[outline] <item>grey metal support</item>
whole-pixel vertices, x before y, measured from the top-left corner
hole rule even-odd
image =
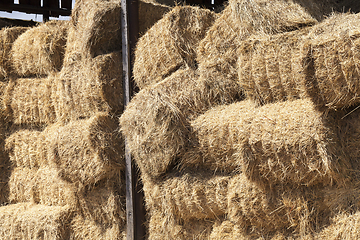
[[[134,84],[132,80],[132,65],[134,57],[133,54],[137,40],[138,34],[138,0],[121,0],[121,16],[122,38],[122,52],[123,74],[124,104],[125,109],[134,93]],[[145,215],[143,201],[143,197],[138,180],[137,172],[133,163],[125,139],[125,156],[126,166],[125,170],[126,186],[126,206],[127,228],[127,240],[139,240],[145,238],[145,232],[144,227]]]

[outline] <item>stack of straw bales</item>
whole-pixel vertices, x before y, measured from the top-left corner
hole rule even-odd
[[[117,117],[123,112],[120,19],[120,1],[77,1],[70,22],[49,22],[29,29],[20,36],[22,29],[4,29],[4,55],[9,56],[1,66],[5,69],[2,77],[1,94],[1,118],[4,123],[4,131],[0,146],[4,155],[0,162],[1,169],[12,170],[0,175],[0,203],[9,204],[0,208],[0,238],[13,239],[24,238],[33,239],[123,239],[125,235],[125,217],[124,148],[123,141],[118,131]],[[140,28],[144,32],[171,9],[163,5],[140,2]]]
[[[191,58],[194,66],[175,50],[182,47],[164,47],[168,52],[147,52],[150,42],[163,46],[164,31],[159,34],[158,29],[165,26],[170,14],[181,14],[181,9],[175,9],[163,18],[140,39],[136,51],[134,77],[141,91],[133,98],[120,119],[121,130],[127,139],[129,147],[141,172],[148,215],[148,239],[283,239],[356,238],[359,207],[359,168],[358,159],[359,124],[357,83],[359,79],[357,36],[358,14],[336,14],[324,20],[324,16],[341,7],[336,1],[233,0],[225,9],[207,28],[204,37],[195,39]],[[156,60],[146,61],[145,55],[157,56]]]

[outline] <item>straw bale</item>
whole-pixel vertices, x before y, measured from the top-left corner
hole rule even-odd
[[[159,20],[163,17],[163,15],[170,11],[172,9],[171,8],[165,5],[159,4],[155,2],[138,1],[139,7],[139,36],[141,36],[151,27]]]
[[[120,1],[86,0],[77,1],[72,11],[71,20],[71,25],[69,29],[69,37],[67,43],[64,63],[65,66],[71,62],[81,60],[90,57],[95,57],[99,55],[121,50],[121,22],[120,18],[121,14]]]
[[[104,178],[109,178],[115,174],[118,170],[124,168],[123,158],[124,158],[123,142],[117,130],[117,122],[105,113],[98,113],[91,118],[71,122],[63,126],[59,124],[51,127],[48,132],[47,139],[49,143],[47,147],[49,152],[49,159],[53,162],[60,168],[64,178],[72,182],[79,182],[85,185],[94,184]]]
[[[68,207],[52,207],[41,205],[37,205],[26,203],[22,203],[20,204],[13,204],[6,206],[0,207],[0,238],[12,240],[19,239],[39,239],[48,240],[65,239],[69,238],[69,222],[71,218],[71,212]]]
[[[208,96],[208,101],[214,105],[231,103],[243,98],[242,90],[238,84],[237,75],[237,69],[236,65],[237,55],[236,51],[242,40],[246,39],[250,34],[249,30],[243,24],[238,24],[232,16],[232,10],[228,5],[221,15],[207,32],[203,40],[199,44],[197,51],[197,62],[199,63],[198,67],[200,76],[198,81],[204,86],[202,88],[204,92],[202,95]]]
[[[193,219],[215,219],[225,215],[227,207],[227,188],[230,176],[213,175],[212,173],[202,172],[193,173],[188,171],[183,173],[176,173],[168,174],[166,178],[162,181],[152,181],[148,176],[143,176],[144,190],[147,208],[151,211],[153,209],[157,209],[165,213],[170,217],[172,216],[187,221]]]
[[[316,225],[327,221],[329,215],[329,211],[323,204],[323,196],[319,188],[314,187],[310,188],[301,186],[295,187],[292,185],[276,185],[271,188],[264,188],[260,187],[255,183],[251,181],[244,174],[240,174],[230,180],[228,188],[228,219],[240,227],[250,227],[255,231],[265,234],[274,234],[278,230],[305,236],[313,230]]]
[[[94,58],[90,58],[83,61],[75,62],[64,67],[60,73],[56,78],[52,91],[52,101],[54,105],[57,119],[64,120],[75,120],[81,118],[87,118],[92,116],[98,112],[110,112],[119,116],[123,109],[123,102],[122,97],[123,93],[122,84],[122,75],[121,52],[114,52],[112,53],[98,56]]]
[[[200,81],[205,85],[204,89],[211,92],[211,96],[213,104],[225,104],[240,100],[243,98],[242,90],[238,82],[238,67],[236,63],[238,58],[238,48],[242,45],[242,41],[247,40],[252,34],[269,35],[294,30],[303,26],[312,25],[317,22],[302,5],[292,1],[274,0],[270,1],[258,0],[232,0],[222,13],[222,16],[215,21],[214,25],[210,28],[205,37],[200,43],[197,52],[197,60],[199,63]]]
[[[71,239],[76,240],[81,240],[85,239],[92,240],[96,240],[100,239],[107,240],[125,240],[124,234],[124,230],[120,229],[119,225],[115,223],[110,227],[104,229],[103,225],[98,224],[95,222],[84,218],[79,215],[74,218],[71,223]]]
[[[212,240],[216,240],[220,239],[224,240],[243,239],[249,239],[245,237],[244,229],[239,225],[237,225],[232,222],[228,220],[226,220],[222,222],[216,222],[214,225],[209,239]]]
[[[316,235],[315,239],[327,239],[331,240],[340,239],[346,240],[359,239],[360,237],[360,212],[358,212],[351,214],[341,213],[333,219],[331,225]]]
[[[204,220],[198,220],[182,221],[173,217],[171,217],[160,211],[152,210],[150,214],[148,236],[148,240],[174,240],[172,239],[181,240],[185,240],[192,239],[197,240],[208,239],[210,235],[212,227],[215,221],[206,219]]]
[[[69,21],[50,21],[48,22],[37,26],[28,30],[15,40],[12,47],[11,54],[14,71],[19,75],[24,77],[49,75],[50,73],[59,71],[62,67],[67,35],[67,30],[69,26]]]
[[[160,20],[139,39],[135,52],[135,59],[133,72],[135,81],[140,89],[158,82],[170,75],[177,70],[189,67],[196,69],[196,49],[201,39],[203,39],[207,30],[213,23],[216,17],[215,13],[209,10],[201,9],[197,7],[184,6],[182,7],[178,6],[168,13]]]
[[[13,27],[9,28],[4,28],[0,30],[0,80],[5,80],[11,75],[12,71],[10,57],[10,53],[13,43],[21,34],[25,32],[25,31],[29,29],[25,27]]]
[[[10,194],[9,199],[11,203],[31,202],[33,203],[51,206],[63,206],[67,205],[75,207],[77,203],[76,186],[62,179],[58,169],[50,167],[42,167],[38,169],[33,169],[17,167],[12,170],[12,171],[9,183]]]
[[[309,82],[314,81],[313,86],[313,90],[308,93],[314,102],[322,104],[335,109],[351,106],[359,103],[360,86],[358,80],[360,75],[359,70],[359,59],[360,55],[359,46],[360,42],[359,37],[360,30],[359,26],[360,22],[360,14],[338,14],[332,16],[313,28],[306,39],[306,43],[310,48],[307,58],[308,64],[307,63],[306,74]]]
[[[6,114],[7,120],[19,125],[25,125],[37,127],[45,126],[55,122],[55,110],[51,99],[52,85],[56,75],[51,75],[45,78],[18,78],[10,81],[6,88],[3,102],[5,106],[4,110]]]
[[[249,101],[245,101],[226,106],[221,106],[210,110],[192,122],[193,131],[198,140],[198,146],[196,146],[202,154],[203,158],[195,158],[183,159],[183,166],[204,166],[213,170],[220,170],[228,172],[241,170],[247,174],[249,178],[255,181],[268,181],[272,184],[279,182],[289,182],[300,185],[310,185],[320,183],[327,185],[339,180],[339,183],[345,179],[345,171],[349,168],[349,164],[342,151],[338,136],[336,127],[338,123],[336,116],[318,111],[310,100],[297,100],[265,105],[257,108]]]
[[[252,28],[265,33],[277,33],[296,29],[303,26],[313,25],[319,20],[323,19],[324,15],[327,15],[333,11],[335,4],[333,0],[316,1],[308,0],[292,0],[288,1],[280,0],[273,0],[269,1],[263,0],[230,0],[229,5],[232,9],[234,18],[240,23],[250,26]]]
[[[204,107],[205,103],[199,100],[196,88],[197,73],[193,70],[189,68],[184,70],[180,70],[167,78],[151,87],[143,89],[133,98],[120,118],[120,123],[122,134],[126,137],[129,148],[137,164],[143,173],[146,173],[153,177],[157,177],[164,173],[176,162],[176,158],[183,155],[188,144],[188,132],[189,122],[187,119],[198,115]]]
[[[239,84],[248,98],[252,99],[259,104],[264,104],[273,102],[298,99],[299,98],[306,98],[307,94],[307,90],[305,70],[305,58],[303,52],[307,52],[303,48],[304,39],[310,30],[310,28],[304,28],[299,30],[270,36],[253,36],[238,48],[238,76]]]

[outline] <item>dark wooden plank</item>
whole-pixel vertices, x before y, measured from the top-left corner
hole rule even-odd
[[[133,55],[136,44],[138,35],[138,0],[122,0],[121,2],[122,40],[122,47],[123,77],[124,99],[125,108],[128,103],[130,102],[131,98],[136,90],[135,85],[132,79],[132,73],[134,54]],[[126,170],[125,174],[126,180],[126,204],[127,226],[127,240],[140,240],[145,239],[145,234],[146,234],[144,226],[145,218],[144,200],[142,186],[139,180],[138,173],[132,160],[125,139],[126,157],[125,155],[126,163]]]
[[[3,4],[1,1],[0,6],[0,11],[15,11],[31,13],[36,14],[42,14],[45,12],[43,11],[53,12],[63,16],[70,16],[71,14],[71,10],[63,9],[55,9],[48,7],[38,7],[29,5],[11,4]]]

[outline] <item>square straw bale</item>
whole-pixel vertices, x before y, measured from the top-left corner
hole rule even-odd
[[[41,24],[28,30],[17,38],[13,44],[11,52],[11,57],[13,65],[14,71],[17,75],[24,77],[43,76],[59,71],[62,67],[65,49],[68,27],[69,29],[69,21],[57,21],[50,21],[44,24]]]
[[[237,56],[236,51],[241,41],[250,35],[250,33],[245,25],[239,24],[232,18],[232,9],[228,6],[215,21],[206,33],[205,37],[201,40],[197,49],[197,59],[199,72],[200,76],[198,81],[203,85],[204,92],[203,95],[208,96],[209,100],[212,105],[225,104],[230,103],[243,98],[241,88],[238,86],[236,64]]]
[[[70,122],[66,125],[55,125],[48,129],[47,137],[48,143],[49,159],[60,168],[64,178],[74,183],[78,182],[85,185],[94,184],[104,178],[109,178],[115,174],[118,170],[124,168],[124,149],[123,141],[119,135],[117,128],[117,122],[105,113],[99,113],[89,119],[86,119]]]
[[[146,31],[152,27],[155,23],[163,17],[163,15],[170,11],[172,9],[168,6],[164,5],[154,2],[139,1],[139,31],[139,36],[141,36],[146,33]]]
[[[12,203],[30,202],[50,206],[64,206],[66,205],[76,207],[77,203],[77,197],[76,193],[77,189],[75,185],[68,182],[61,178],[60,172],[58,169],[50,167],[42,167],[38,169],[33,169],[17,167],[13,169],[9,182],[10,195],[8,200]]]
[[[310,100],[306,99],[264,105],[257,108],[245,101],[226,106],[214,108],[202,115],[192,122],[193,130],[198,142],[194,149],[198,148],[204,158],[184,158],[182,164],[186,166],[206,166],[211,169],[228,172],[232,170],[246,172],[250,179],[261,182],[268,182],[272,184],[283,182],[287,182],[298,185],[311,185],[321,183],[330,186],[335,180],[340,183],[346,179],[346,175],[350,166],[349,160],[342,151],[337,130],[338,121],[336,115],[318,111]]]
[[[36,127],[46,126],[55,122],[55,109],[51,97],[53,83],[56,77],[55,75],[51,75],[45,78],[20,78],[11,80],[6,88],[3,102],[5,106],[4,110],[8,121],[18,125],[24,125]]]
[[[212,227],[217,220],[213,220],[213,219],[182,221],[173,216],[169,216],[164,212],[154,209],[150,213],[149,221],[148,222],[149,226],[148,235],[148,239],[155,240],[170,240],[174,239],[181,240],[193,239],[195,240],[208,239],[211,233]]]
[[[83,218],[80,214],[79,216],[75,216],[71,223],[71,239],[77,240],[81,240],[85,239],[90,240],[96,240],[100,239],[107,240],[126,240],[125,225],[121,224],[115,222],[110,226],[104,227],[103,225],[99,224],[92,220]]]
[[[36,205],[29,203],[22,203],[20,204],[13,204],[1,207],[0,210],[0,238],[12,240],[19,239],[37,239],[50,240],[65,239],[69,238],[69,223],[72,217],[72,213],[68,207],[52,207],[41,205]]]
[[[242,44],[238,49],[238,84],[243,90],[246,96],[261,105],[273,102],[298,99],[307,97],[307,88],[306,81],[305,67],[306,64],[305,59],[307,51],[303,49],[304,40],[311,28],[307,27],[299,30],[268,36],[259,35],[253,36]]]
[[[0,80],[2,81],[6,81],[10,76],[13,72],[11,64],[10,53],[13,43],[18,37],[28,29],[27,27],[12,27],[8,28],[4,28],[0,30]]]
[[[48,158],[46,146],[46,136],[45,132],[34,130],[19,130],[8,137],[5,141],[5,148],[9,156],[11,162],[13,166],[21,168],[38,168],[41,166],[46,166],[50,163]]]
[[[201,9],[197,7],[183,6],[178,6],[168,13],[145,33],[139,40],[135,52],[135,59],[133,72],[135,81],[140,89],[158,82],[170,75],[177,70],[189,67],[196,69],[196,50],[199,43],[204,37],[207,30],[213,23],[216,18],[215,13],[209,10]]]
[[[156,209],[167,214],[167,216],[181,219],[187,221],[194,219],[215,219],[225,215],[227,208],[228,183],[231,177],[229,176],[215,175],[214,177],[213,173],[201,172],[194,173],[187,171],[183,173],[176,172],[168,175],[163,181],[153,181],[147,176],[143,174],[142,180],[144,185],[144,190],[146,205],[149,211]]]
[[[340,239],[344,239],[348,240],[355,239],[359,239],[360,237],[360,230],[359,232],[360,224],[360,212],[358,211],[354,213],[341,212],[335,217],[332,220],[330,225],[317,234],[314,234],[314,239],[327,239],[331,240]]]
[[[55,80],[52,95],[52,101],[54,104],[56,116],[58,120],[75,120],[81,118],[87,118],[92,116],[98,112],[110,112],[119,116],[123,109],[123,101],[121,51],[112,53],[98,56],[94,58],[90,58],[80,62],[73,62],[71,65],[65,66]]]
[[[206,107],[206,99],[200,97],[199,91],[197,88],[197,73],[193,70],[189,68],[184,70],[180,70],[153,86],[143,89],[133,98],[120,118],[120,124],[122,133],[127,139],[129,148],[142,172],[148,174],[153,177],[157,177],[169,170],[176,161],[177,157],[183,155],[188,144],[188,135],[189,119],[199,115]]]
[[[85,190],[85,192],[79,195],[79,203],[78,214],[82,216],[84,220],[88,220],[100,225],[104,228],[111,228],[114,223],[123,227],[126,223],[125,202],[125,181],[113,178],[104,180],[93,188]]]
[[[99,55],[121,50],[121,22],[120,18],[121,14],[120,1],[88,0],[84,0],[80,1],[77,1],[72,11],[70,28],[69,31],[69,37],[66,46],[64,65],[70,64],[74,61],[77,61],[91,57],[95,57]]]
[[[251,181],[244,174],[240,174],[229,180],[228,193],[228,216],[229,220],[237,225],[247,227],[251,227],[252,231],[262,232],[264,234],[273,234],[277,231],[283,231],[286,233],[292,233],[301,236],[305,236],[318,226],[325,223],[329,220],[330,212],[323,203],[324,198],[321,192],[321,188],[310,188],[302,186],[295,187],[292,185],[275,185],[271,188],[264,188]]]
[[[339,109],[360,103],[360,87],[359,83],[360,73],[360,52],[359,48],[360,41],[359,37],[360,33],[360,14],[335,14],[319,24],[313,27],[306,39],[305,43],[309,48],[306,61],[308,62],[305,70],[308,85],[313,85],[308,94],[316,103],[324,105],[330,108]]]

